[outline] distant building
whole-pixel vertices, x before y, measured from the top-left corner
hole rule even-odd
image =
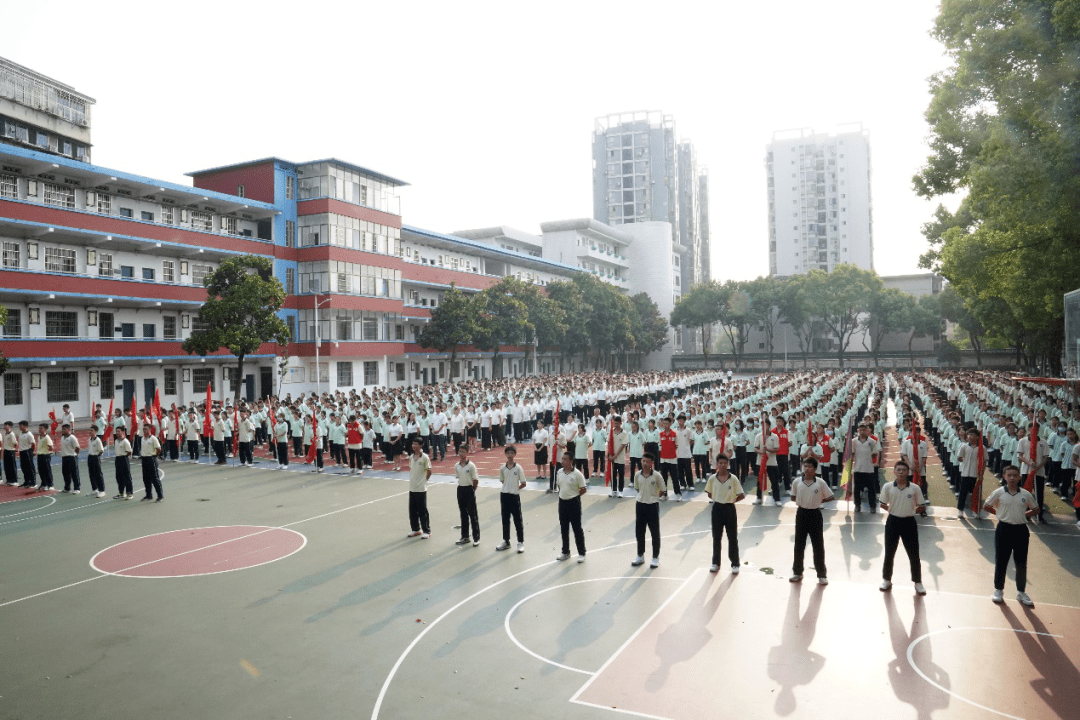
[[[66,85],[0,57],[0,142],[24,147],[85,162],[90,162],[91,136],[91,107],[96,101]]]
[[[867,132],[859,125],[859,130],[831,135],[813,133],[812,129],[777,132],[767,147],[765,161],[767,179],[770,275],[789,276],[815,269],[830,271],[839,264],[848,263],[867,270],[873,270],[873,236],[870,150]]]

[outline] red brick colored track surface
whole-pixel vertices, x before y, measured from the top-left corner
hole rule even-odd
[[[91,566],[104,573],[128,577],[157,578],[213,574],[248,568],[282,559],[300,550],[306,543],[306,538],[297,532],[280,528],[253,526],[229,526],[180,530],[126,541],[103,550],[90,560]]]

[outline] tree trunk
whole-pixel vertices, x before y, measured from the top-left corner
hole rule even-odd
[[[702,341],[702,350],[704,358],[705,369],[708,369],[708,346],[706,334],[706,326],[702,325],[700,329]]]

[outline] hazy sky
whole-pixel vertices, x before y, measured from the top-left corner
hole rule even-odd
[[[296,161],[335,156],[411,183],[402,192],[403,222],[441,232],[502,224],[537,233],[541,221],[591,216],[591,135],[596,117],[623,111],[658,110],[674,116],[678,134],[695,142],[699,161],[710,168],[713,270],[717,279],[748,278],[768,272],[764,148],[775,130],[804,127],[827,133],[841,123],[862,122],[870,134],[876,269],[883,274],[914,272],[926,244],[919,231],[934,207],[913,195],[910,178],[926,158],[927,77],[947,65],[939,45],[929,37],[938,0],[906,0],[902,5],[854,0],[732,2],[467,2],[219,2],[113,3],[97,7],[81,2],[24,3],[4,13],[10,30],[0,42],[1,55],[75,87],[99,101],[93,111],[94,163],[181,183],[185,172],[273,155]]]

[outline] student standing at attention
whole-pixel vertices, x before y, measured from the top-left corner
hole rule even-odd
[[[145,495],[140,501],[149,501],[153,499],[153,494],[156,489],[157,495],[156,503],[164,500],[161,479],[158,471],[157,458],[161,449],[160,441],[153,433],[153,426],[149,423],[143,423],[143,437],[140,447],[140,455],[143,483],[144,481]]]
[[[558,474],[559,497],[558,514],[562,539],[562,551],[556,560],[563,561],[570,557],[569,546],[569,532],[572,527],[578,552],[577,563],[585,562],[586,550],[582,525],[582,509],[581,496],[587,492],[587,483],[582,473],[574,468],[573,461],[569,453],[564,452],[562,458],[562,466]]]
[[[93,496],[99,498],[105,497],[105,487],[103,474],[101,466],[101,457],[104,451],[104,446],[98,435],[98,429],[96,425],[91,425],[87,459],[88,469]]]
[[[916,513],[923,513],[925,508],[921,488],[909,482],[910,466],[906,460],[901,459],[894,466],[895,482],[886,484],[881,490],[880,507],[888,513],[885,528],[885,555],[883,571],[883,581],[879,589],[884,592],[890,591],[894,559],[898,544],[902,541],[910,563],[912,580],[917,594],[925,595],[926,591],[921,582],[921,565],[919,549],[918,528],[915,518]]]
[[[133,496],[133,488],[130,470],[130,457],[133,451],[130,441],[126,438],[126,427],[117,425],[114,430],[114,467],[115,477],[118,487],[118,494],[112,499],[121,500],[130,500]]]
[[[1015,562],[1015,579],[1017,591],[1017,600],[1026,606],[1033,607],[1034,603],[1026,592],[1027,562],[1030,535],[1026,520],[1038,512],[1038,505],[1032,494],[1020,486],[1020,469],[1010,463],[1002,469],[1006,485],[993,491],[985,503],[984,509],[998,518],[994,539],[995,555],[994,590],[992,597],[993,602],[1002,604],[1006,575],[1010,557]]]
[[[411,531],[407,537],[415,537],[419,536],[423,539],[430,539],[430,527],[429,514],[427,508],[427,496],[426,485],[432,473],[430,461],[427,455],[423,453],[421,441],[417,438],[412,440],[411,447],[412,452],[409,458],[409,512]]]
[[[822,504],[835,500],[827,484],[816,476],[818,460],[812,456],[803,461],[803,477],[793,485],[793,493],[797,508],[795,531],[793,575],[788,579],[792,582],[798,582],[802,580],[804,565],[805,546],[808,536],[812,544],[814,565],[820,585],[828,585],[824,553]]]
[[[637,555],[631,563],[632,567],[644,564],[645,541],[646,527],[651,535],[652,552],[651,568],[658,568],[661,542],[659,519],[659,500],[666,483],[661,475],[654,470],[655,457],[647,451],[642,458],[643,469],[634,477],[633,484],[638,497],[635,504],[636,514],[635,532],[637,544]]]
[[[495,548],[499,551],[507,550],[511,547],[510,540],[510,526],[512,518],[515,525],[518,543],[517,548],[518,553],[524,553],[524,535],[520,496],[520,490],[527,486],[523,468],[515,462],[516,450],[512,444],[505,447],[506,463],[499,470],[499,477],[502,488],[500,498],[503,533],[503,542]]]
[[[478,476],[476,466],[468,459],[469,449],[467,444],[461,442],[457,449],[459,462],[453,466],[458,483],[457,496],[462,534],[456,544],[460,546],[466,545],[471,541],[474,547],[480,545],[480,530],[475,492],[478,486]],[[470,539],[470,526],[472,534]]]
[[[722,454],[716,457],[716,472],[708,477],[705,487],[705,492],[712,501],[711,518],[713,545],[712,561],[710,572],[718,572],[721,554],[723,532],[727,533],[729,549],[728,553],[732,574],[738,574],[740,569],[739,549],[737,535],[737,519],[735,503],[745,498],[739,478],[729,473],[729,458]]]

